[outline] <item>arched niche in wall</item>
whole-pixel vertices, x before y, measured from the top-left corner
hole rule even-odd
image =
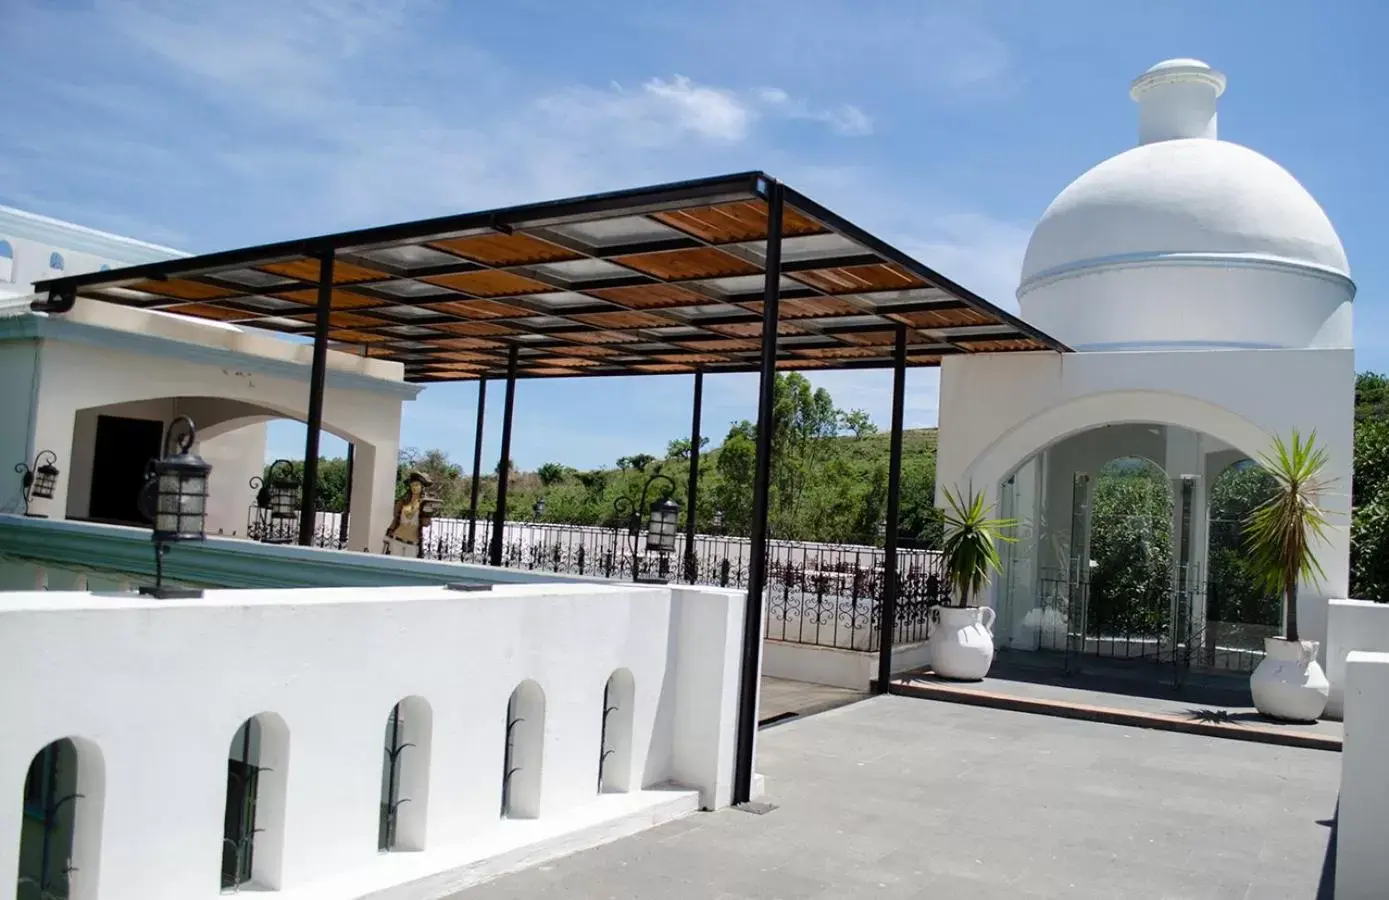
[[[226,775],[226,799],[222,845],[221,885],[223,889],[235,889],[248,884],[267,890],[278,890],[280,886],[283,850],[287,771],[289,760],[289,728],[276,713],[262,712],[244,721],[236,730],[230,742]]]
[[[506,710],[505,749],[502,776],[501,815],[506,818],[537,818],[540,814],[543,774],[545,710],[546,699],[543,689],[534,680],[525,680],[511,693]]]
[[[425,845],[429,790],[432,730],[432,707],[423,697],[409,696],[397,703],[387,716],[383,749],[382,787],[377,848],[383,851],[408,850],[423,850]]]
[[[105,789],[105,764],[97,744],[80,737],[65,737],[47,744],[34,755],[25,776],[16,893],[18,899],[60,897],[70,900],[96,900],[98,892],[101,831]]]
[[[626,667],[615,670],[604,686],[598,778],[598,793],[629,792],[632,788],[632,750],[634,721],[635,683],[633,674]]]

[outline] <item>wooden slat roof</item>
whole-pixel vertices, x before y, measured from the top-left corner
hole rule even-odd
[[[329,337],[336,348],[402,362],[409,382],[434,382],[505,376],[509,348],[518,346],[518,378],[755,371],[759,368],[768,175],[742,174],[342,233],[39,282],[36,309],[60,313],[74,296],[301,335],[313,335],[320,255],[335,253]],[[944,356],[957,353],[1067,351],[1064,345],[788,188],[784,206],[778,366],[786,370],[890,367],[894,329],[909,326],[908,366],[936,366]]]

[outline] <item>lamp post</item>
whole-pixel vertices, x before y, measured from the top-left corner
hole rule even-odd
[[[628,533],[632,546],[632,572],[634,581],[645,583],[665,584],[667,580],[662,576],[654,577],[642,577],[639,572],[641,553],[639,537],[641,528],[641,510],[648,510],[646,551],[660,553],[662,561],[662,570],[669,554],[675,551],[680,504],[670,498],[676,489],[674,482],[667,476],[657,473],[647,479],[643,487],[640,501],[635,505],[627,496],[620,496],[613,501],[614,512],[620,517],[626,517],[628,524]],[[647,506],[650,489],[658,480],[667,486],[665,496]]]
[[[51,499],[54,495],[56,484],[60,471],[56,466],[56,454],[50,450],[42,450],[36,456],[32,465],[22,462],[16,465],[15,471],[22,474],[22,486],[25,517],[46,518],[45,514],[31,512],[31,499]]]
[[[256,504],[263,518],[262,525],[266,534],[266,542],[280,542],[279,531],[275,526],[292,520],[299,513],[301,488],[290,461],[278,458],[267,467],[263,477],[255,476],[250,479],[250,487],[257,492]]]
[[[191,419],[181,415],[171,423],[165,435],[162,458],[149,462],[147,479],[140,497],[142,510],[153,524],[151,537],[155,547],[156,579],[154,586],[142,586],[139,593],[163,599],[201,597],[202,590],[164,587],[162,579],[162,559],[170,544],[186,541],[201,541],[205,539],[208,480],[212,467],[192,450],[197,431]]]

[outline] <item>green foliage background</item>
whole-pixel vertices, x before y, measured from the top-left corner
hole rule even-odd
[[[888,435],[877,431],[862,410],[839,410],[830,394],[796,373],[777,374],[774,405],[774,456],[770,510],[771,534],[777,539],[874,544],[886,509]],[[1091,614],[1101,627],[1142,632],[1164,614],[1166,582],[1173,552],[1170,539],[1171,489],[1160,469],[1137,459],[1112,462],[1098,477],[1093,505]],[[613,502],[621,495],[636,501],[647,478],[660,471],[676,483],[683,525],[690,450],[688,437],[671,439],[663,459],[646,453],[623,456],[610,468],[581,471],[554,460],[531,472],[513,472],[508,498],[508,518],[531,520],[537,499],[546,499],[542,522],[616,526]],[[1352,535],[1352,596],[1389,603],[1389,377],[1367,371],[1357,376]],[[1208,576],[1212,618],[1277,625],[1278,601],[1259,592],[1243,563],[1242,522],[1267,494],[1268,477],[1247,463],[1227,473],[1212,485],[1211,549]],[[756,428],[745,420],[731,423],[720,445],[701,452],[697,528],[707,532],[720,509],[729,534],[746,535],[750,517]],[[941,514],[935,507],[936,429],[914,429],[904,432],[900,528],[904,541],[919,547],[939,548],[942,535]],[[466,515],[472,478],[442,450],[404,449],[399,468],[401,491],[405,473],[415,468],[430,474],[445,517]],[[319,508],[341,511],[347,480],[344,459],[325,459],[320,462]],[[493,471],[480,479],[480,514],[491,517],[496,504],[496,477]]]

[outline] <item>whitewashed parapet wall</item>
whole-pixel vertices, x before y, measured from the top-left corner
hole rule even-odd
[[[1335,900],[1380,900],[1389,894],[1389,856],[1385,852],[1385,835],[1389,828],[1389,759],[1384,752],[1389,740],[1389,653],[1353,651],[1343,660],[1345,729],[1340,797],[1337,808],[1335,890]]]
[[[172,600],[70,591],[0,593],[0,794],[12,800],[0,808],[0,873],[17,872],[25,813],[18,802],[31,761],[50,742],[68,737],[77,749],[71,895],[75,900],[195,900],[219,895],[229,755],[237,728],[253,716],[263,725],[253,886],[296,896],[326,882],[382,886],[445,872],[476,847],[555,833],[618,793],[671,784],[695,790],[705,809],[730,803],[744,600],[739,592],[675,587],[542,584],[462,592],[439,587],[210,591],[198,599]],[[385,725],[393,707],[406,699],[410,774],[401,778],[413,807],[399,828],[416,855],[377,852]],[[509,704],[514,691],[526,682],[524,718],[512,764],[532,768],[511,790],[521,794],[515,819],[500,815]],[[600,741],[607,750],[604,795],[598,792]],[[605,687],[617,672],[611,706],[604,735]]]

